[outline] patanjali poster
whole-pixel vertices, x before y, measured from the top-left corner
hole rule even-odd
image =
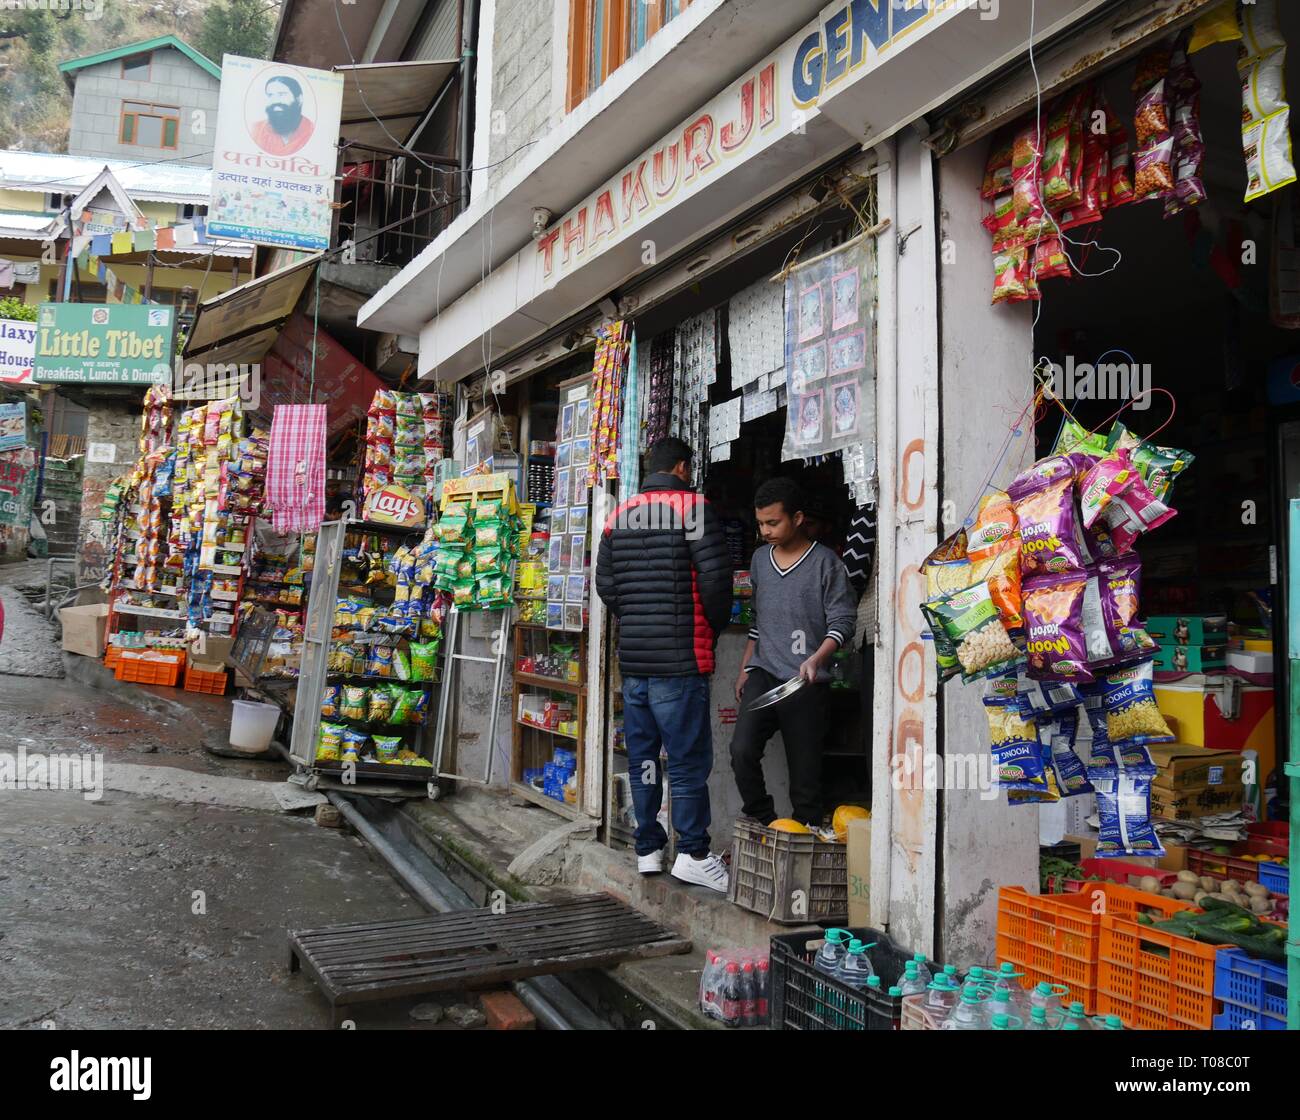
[[[328,248],[343,90],[343,76],[331,72],[227,55],[223,61],[215,150],[213,154],[212,198],[207,223],[209,235],[238,238],[262,244],[312,250]]]
[[[787,416],[782,458],[787,461],[827,454],[858,444],[864,445],[874,467],[875,407],[874,352],[875,259],[873,238],[862,237],[791,270],[785,280],[785,336]]]

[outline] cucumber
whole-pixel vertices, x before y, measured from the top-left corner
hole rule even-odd
[[[1260,957],[1280,963],[1285,962],[1286,956],[1283,946],[1269,938],[1262,938],[1239,934],[1231,939],[1231,943],[1244,950],[1252,956]]]

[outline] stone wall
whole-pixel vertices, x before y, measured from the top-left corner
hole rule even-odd
[[[115,449],[115,461],[111,463],[91,462],[88,453],[85,465],[78,539],[79,579],[88,582],[106,575],[112,560],[111,546],[100,518],[100,509],[106,490],[113,480],[129,472],[137,457],[140,428],[141,401],[94,401],[88,414],[87,447],[96,444],[111,444]]]

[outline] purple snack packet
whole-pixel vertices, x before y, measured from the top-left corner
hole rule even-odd
[[[1028,661],[1027,672],[1032,679],[1090,683],[1094,678],[1089,668],[1084,615],[1084,602],[1089,576],[1081,572],[1061,575],[1051,574],[1033,577],[1024,584],[1024,611]]]
[[[1019,522],[1021,542],[1020,560],[1022,577],[1030,577],[1046,574],[1058,575],[1082,572],[1086,561],[1074,495],[1075,464],[1067,457],[1057,456],[1041,460],[1017,477],[1008,489]]]
[[[1139,617],[1141,560],[1136,554],[1131,553],[1123,557],[1102,561],[1097,568],[1101,594],[1102,614],[1107,636],[1114,655],[1114,664],[1120,664],[1151,655],[1159,646],[1141,625]]]

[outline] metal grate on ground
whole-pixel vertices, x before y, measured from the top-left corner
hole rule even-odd
[[[559,903],[511,903],[499,914],[488,908],[411,918],[289,932],[290,971],[301,969],[317,983],[330,1003],[336,1026],[341,1006],[411,997],[433,992],[486,987],[533,976],[615,965],[623,961],[690,952],[691,943],[607,894],[592,894]]]

